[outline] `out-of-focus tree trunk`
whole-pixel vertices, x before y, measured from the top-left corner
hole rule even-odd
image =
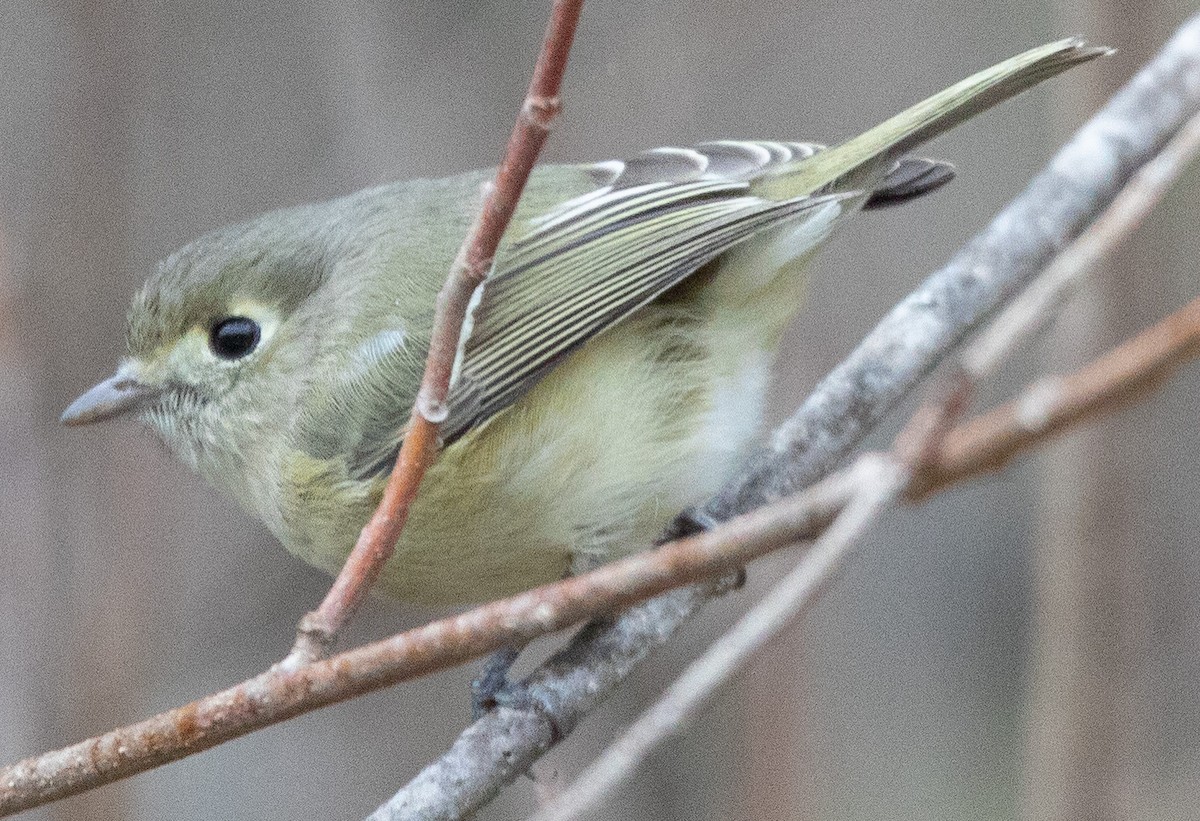
[[[129,522],[140,488],[136,472],[109,497],[114,504],[99,506],[95,489],[110,484],[97,463],[72,459],[53,423],[63,392],[110,368],[112,330],[120,328],[122,296],[107,287],[108,278],[91,272],[120,270],[127,258],[130,149],[128,133],[132,87],[127,76],[133,50],[118,7],[79,1],[59,6],[57,15],[42,15],[42,24],[52,21],[58,46],[74,57],[66,66],[60,64],[48,80],[63,90],[48,112],[39,161],[52,184],[26,190],[30,199],[20,204],[29,220],[22,262],[22,301],[43,310],[18,310],[10,327],[26,361],[57,378],[25,398],[30,437],[23,446],[37,448],[45,474],[41,489],[46,528],[28,547],[52,567],[58,581],[79,580],[42,602],[52,612],[33,628],[51,656],[46,661],[53,674],[44,691],[58,706],[55,738],[83,736],[134,712],[140,696],[129,688],[130,675],[148,660],[135,625],[147,624],[150,598],[141,594],[143,574],[125,576],[113,558],[124,547],[117,536]],[[121,818],[130,815],[132,785],[127,783],[50,807],[48,818]],[[98,430],[97,449],[120,448],[120,431]]]
[[[1154,470],[1152,453],[1137,443],[1146,433],[1145,413],[1136,411],[1090,424],[1043,453],[1039,535],[1035,558],[1034,658],[1028,692],[1025,818],[1040,821],[1105,821],[1144,816],[1137,795],[1147,795],[1146,774],[1148,707],[1140,691],[1139,666],[1148,662],[1149,624],[1144,550],[1149,534],[1143,525],[1153,506],[1146,478]],[[1158,296],[1166,291],[1152,240],[1143,233],[1085,283],[1052,332],[1048,370],[1064,371],[1120,341],[1174,305]],[[1174,11],[1161,2],[1117,3],[1104,0],[1065,0],[1059,9],[1066,30],[1085,32],[1094,41],[1123,43],[1118,59],[1103,62],[1095,71],[1071,74],[1055,87],[1064,135],[1115,91],[1129,71],[1152,53],[1160,38],[1147,21],[1173,19]]]

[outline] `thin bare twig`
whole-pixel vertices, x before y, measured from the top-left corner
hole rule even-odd
[[[560,86],[584,0],[555,0],[534,72],[493,185],[486,190],[481,213],[463,243],[438,298],[426,367],[395,465],[378,508],[367,523],[338,576],[318,609],[307,614],[299,623],[295,645],[283,665],[291,668],[324,656],[346,622],[353,616],[392,554],[428,466],[437,457],[439,424],[445,419],[453,365],[471,296],[491,270],[493,258],[553,122],[561,109]]]
[[[1200,150],[1200,113],[1188,120],[1155,157],[1141,169],[1090,227],[1064,250],[1038,275],[962,353],[957,365],[916,413],[914,418],[939,418],[945,428],[958,421],[969,404],[982,380],[993,373],[1022,344],[1047,326],[1080,282],[1104,258],[1135,232]],[[916,499],[949,479],[947,455],[939,452],[948,442],[938,438],[934,448],[917,459],[918,475],[907,495]],[[995,470],[1003,466],[1020,448],[1014,443],[1012,453],[995,453]],[[988,469],[966,461],[961,466],[968,470]]]
[[[454,756],[433,763],[369,817],[371,821],[456,821],[469,816],[507,783],[529,769],[539,757],[573,729],[644,657],[674,636],[671,629],[654,628],[648,637],[634,637],[605,630],[595,621],[583,631],[592,638],[585,646],[570,646],[540,666],[538,673],[523,684],[554,708],[548,712],[501,707],[488,713],[459,736],[453,748],[459,755],[490,755],[499,765],[484,776],[464,780],[453,765]],[[730,588],[727,584],[710,582],[670,591],[638,606],[646,625],[680,624],[715,596]],[[586,676],[588,687],[581,687],[581,676]]]
[[[1200,114],[1191,118],[1171,139],[1158,155],[1135,175],[1101,216],[992,322],[991,326],[967,347],[961,358],[961,366],[970,381],[977,382],[990,374],[1024,342],[1041,331],[1071,294],[1078,282],[1137,229],[1187,167],[1200,149]]]
[[[1020,397],[972,420],[949,432],[933,458],[923,464],[907,495],[916,501],[983,473],[1000,470],[1015,457],[1060,432],[1096,416],[1113,411],[1157,388],[1180,366],[1200,357],[1200,299],[1195,300],[1068,377],[1045,377],[1023,391]]]
[[[535,821],[568,821],[602,799],[612,788],[628,777],[653,749],[667,736],[684,731],[711,696],[790,624],[799,617],[824,589],[853,547],[901,492],[908,472],[888,457],[864,456],[850,472],[858,488],[844,509],[806,554],[802,561],[680,675],[663,696],[574,781],[570,788],[533,817]]]

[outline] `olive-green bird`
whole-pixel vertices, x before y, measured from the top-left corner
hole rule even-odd
[[[435,603],[486,599],[543,583],[648,544],[674,513],[713,494],[734,473],[758,430],[769,370],[782,334],[800,305],[805,262],[836,225],[856,212],[916,197],[952,179],[950,165],[906,155],[909,150],[985,109],[1104,51],[1073,39],[1042,46],[987,69],[835,148],[808,143],[727,141],[649,151],[630,160],[536,168],[489,277],[476,294],[456,364],[442,454],[428,475],[379,587],[404,599]],[[328,571],[337,571],[372,511],[395,458],[426,357],[435,297],[477,209],[483,173],[391,184],[322,204],[280,210],[203,237],[166,259],[132,302],[126,355],[114,375],[82,395],[62,416],[66,424],[83,424],[132,412],[155,429],[172,451],[262,520],[292,553]]]

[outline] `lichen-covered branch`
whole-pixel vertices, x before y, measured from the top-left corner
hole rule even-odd
[[[1125,184],[1200,108],[1200,16],[1184,24],[1158,54],[1079,131],[1013,201],[948,263],[892,309],[845,360],[826,376],[798,410],[775,434],[769,449],[760,454],[746,475],[728,486],[704,507],[706,515],[719,521],[782,497],[826,474],[967,335],[1024,286],[1112,201]]]

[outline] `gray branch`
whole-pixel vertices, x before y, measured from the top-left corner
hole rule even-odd
[[[1200,17],[1193,17],[1131,81],[1063,147],[1040,174],[943,268],[935,273],[884,317],[850,356],[826,376],[797,412],[778,429],[769,448],[758,455],[744,477],[730,484],[703,508],[716,521],[767,504],[814,482],[837,465],[866,434],[969,334],[1019,291],[1112,201],[1138,168],[1151,159],[1200,105]]]
[[[573,730],[579,721],[604,699],[652,650],[666,642],[683,623],[700,610],[711,597],[730,587],[728,583],[709,583],[673,590],[628,610],[613,622],[595,622],[583,628],[568,646],[548,660],[524,682],[531,696],[545,709],[520,710],[503,707],[492,711],[466,729],[447,753],[427,767],[370,817],[369,821],[449,821],[462,818],[488,801],[504,786],[528,770],[540,756]]]
[[[1024,286],[1112,201],[1125,184],[1200,107],[1200,18],[1190,19],[1149,63],[1065,145],[1030,185],[952,259],[891,311],[844,362],[831,372],[751,463],[746,473],[703,506],[701,518],[723,520],[776,500],[815,482],[843,460],[871,429],[967,336]],[[704,606],[714,588],[700,585],[674,591],[628,610],[615,621],[587,627],[562,651],[527,679],[533,697],[546,708],[530,712],[508,709],[495,711],[469,727],[447,753],[430,765],[372,816],[372,821],[460,818],[482,805],[522,773],[623,680],[636,664]],[[685,532],[691,519],[680,518],[672,530]]]

